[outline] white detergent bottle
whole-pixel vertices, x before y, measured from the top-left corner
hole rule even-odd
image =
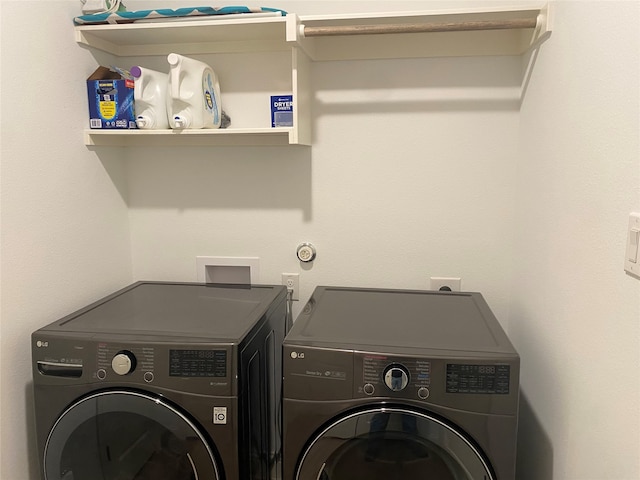
[[[133,66],[129,71],[134,78],[134,106],[137,126],[141,129],[167,129],[169,126],[166,107],[167,103],[167,94],[168,74],[137,66]]]
[[[221,114],[220,89],[218,79],[213,70],[206,64],[197,60],[177,54],[171,53],[167,58],[170,67],[167,100],[167,109],[169,124],[172,129],[220,128]]]

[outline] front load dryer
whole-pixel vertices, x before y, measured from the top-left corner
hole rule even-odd
[[[482,296],[477,293],[470,293],[318,287],[287,335],[284,344],[284,413],[284,480],[514,480],[519,386],[519,357]]]
[[[38,452],[43,480],[268,480],[280,450],[280,432],[281,364],[281,347],[286,321],[286,288],[281,286],[220,286],[184,283],[139,282],[32,333],[34,395]]]

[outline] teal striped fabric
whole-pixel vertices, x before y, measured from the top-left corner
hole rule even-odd
[[[279,9],[264,7],[225,6],[223,7],[187,7],[176,9],[164,9],[133,11],[120,11],[112,13],[102,13],[85,15],[79,16],[74,18],[74,24],[81,25],[115,23],[130,23],[141,20],[155,20],[162,21],[162,19],[172,18],[220,15],[268,13],[271,14],[285,16],[287,12]]]

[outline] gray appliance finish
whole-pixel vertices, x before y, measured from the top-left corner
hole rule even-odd
[[[514,480],[519,389],[519,356],[480,293],[472,293],[317,287],[285,339],[283,349],[283,408],[284,480],[414,480],[427,479],[450,480]]]
[[[281,286],[220,286],[190,283],[138,282],[34,332],[32,336],[33,377],[37,441],[42,478],[46,480],[266,480],[278,468],[281,449],[280,415],[281,393],[281,348],[286,326],[286,288]]]

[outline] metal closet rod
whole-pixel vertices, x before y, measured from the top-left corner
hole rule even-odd
[[[537,27],[537,18],[527,18],[525,19],[474,21],[439,23],[419,23],[397,24],[362,25],[322,26],[307,26],[301,25],[300,31],[303,36],[308,37],[333,36],[385,34],[410,33],[441,32],[475,31],[484,30],[524,29]]]

